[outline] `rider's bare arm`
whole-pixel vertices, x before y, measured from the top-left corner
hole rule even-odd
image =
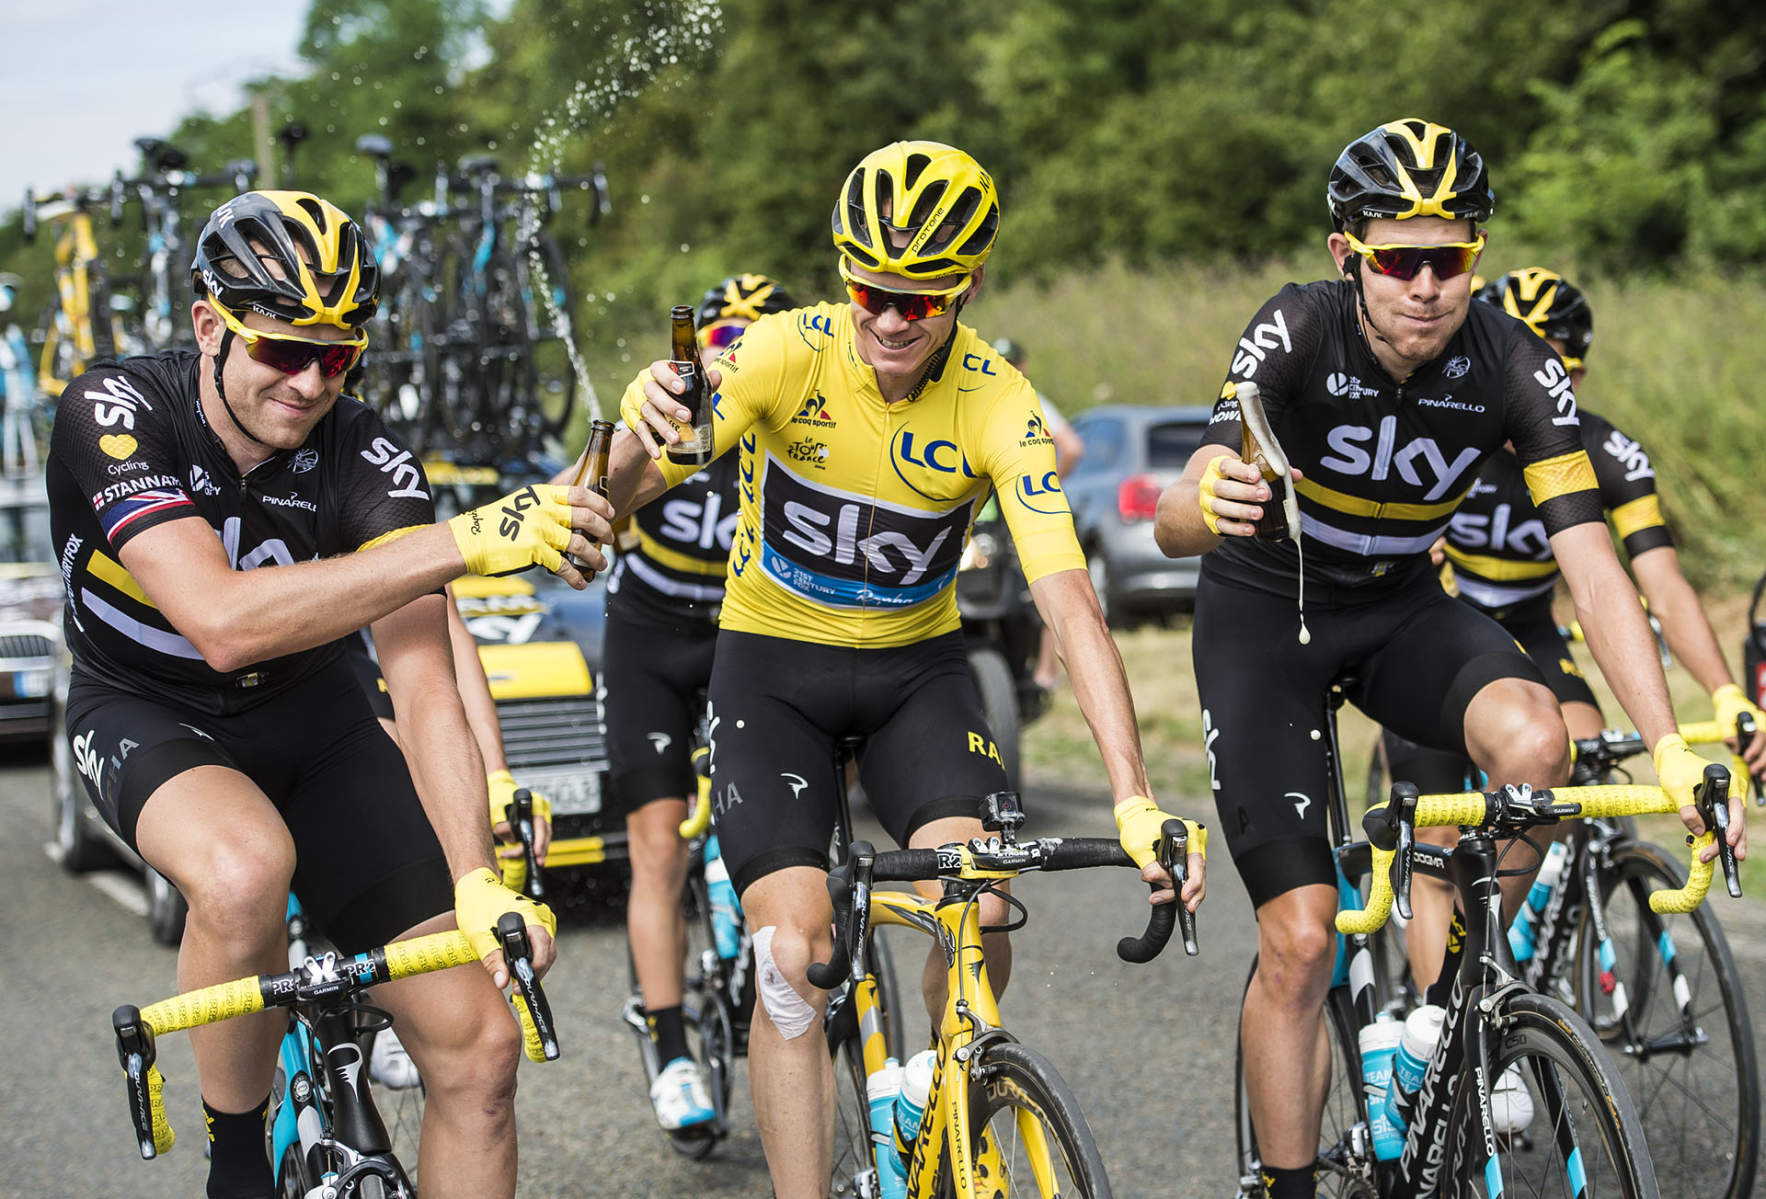
[[[1604,524],[1585,521],[1550,535],[1551,548],[1568,585],[1578,619],[1597,662],[1623,708],[1650,745],[1676,730],[1662,670],[1645,614],[1628,576],[1618,561]]]

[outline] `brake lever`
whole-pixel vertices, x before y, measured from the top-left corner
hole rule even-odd
[[[1741,898],[1742,890],[1734,851],[1727,838],[1730,821],[1728,804],[1730,777],[1728,769],[1719,763],[1711,763],[1705,768],[1703,781],[1695,791],[1695,805],[1707,829],[1713,829],[1728,892],[1732,898]]]
[[[156,1048],[152,1031],[142,1019],[139,1009],[131,1005],[125,1005],[117,1008],[113,1014],[113,1023],[119,1060],[126,1077],[131,1117],[141,1158],[150,1160],[157,1155],[153,1126],[152,1105],[149,1089],[149,1072],[156,1060]]]
[[[1413,865],[1412,856],[1415,842],[1414,807],[1410,806],[1398,825],[1396,851],[1392,868],[1396,876],[1393,882],[1395,905],[1400,917],[1408,922],[1413,916],[1409,898]],[[1410,802],[1414,806],[1414,797]]]
[[[1182,892],[1188,877],[1187,859],[1188,829],[1182,820],[1173,819],[1165,822],[1157,846],[1159,862],[1170,872],[1176,897],[1173,901],[1186,955],[1195,957],[1199,952],[1195,915],[1184,902]]]
[[[544,889],[540,877],[536,848],[536,833],[531,789],[517,787],[505,813],[506,819],[522,846],[526,867],[526,882],[523,889],[531,898],[539,900],[544,898]]]
[[[1737,714],[1736,721],[1736,733],[1738,744],[1737,757],[1742,753],[1751,742],[1758,731],[1758,727],[1751,714],[1745,711]],[[1758,773],[1750,772],[1749,777],[1756,806],[1766,806],[1766,772]]]
[[[497,936],[511,980],[524,1004],[546,1061],[556,1060],[560,1052],[551,1010],[532,963],[532,949],[523,918],[519,912],[505,912],[497,923]]]

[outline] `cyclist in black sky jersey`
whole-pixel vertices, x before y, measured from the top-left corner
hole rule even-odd
[[[1155,537],[1170,556],[1206,553],[1196,601],[1194,656],[1212,784],[1231,851],[1258,910],[1260,958],[1243,1003],[1245,1080],[1270,1196],[1309,1196],[1329,1057],[1321,1012],[1335,954],[1336,881],[1325,833],[1324,695],[1332,680],[1353,672],[1350,695],[1367,713],[1415,741],[1468,752],[1497,782],[1562,783],[1568,776],[1568,740],[1555,701],[1532,664],[1499,626],[1441,590],[1427,555],[1486,458],[1511,441],[1599,662],[1650,744],[1662,782],[1687,806],[1705,763],[1678,738],[1645,617],[1606,537],[1593,472],[1577,437],[1577,402],[1562,358],[1518,321],[1470,299],[1470,282],[1494,203],[1483,159],[1450,128],[1402,119],[1355,139],[1336,160],[1327,188],[1337,280],[1286,287],[1257,313],[1238,342],[1205,444],[1159,503]],[[1295,467],[1302,545],[1255,541],[1255,523],[1273,499],[1256,466],[1240,462],[1239,383],[1259,387],[1275,434]],[[1309,640],[1295,616],[1304,548]]]
[[[346,953],[457,924],[485,960],[486,971],[445,971],[377,988],[428,1085],[421,1159],[426,1195],[512,1195],[515,1177],[514,1084],[520,1036],[497,989],[508,979],[492,930],[503,912],[522,912],[541,968],[552,960],[551,913],[501,886],[494,869],[483,768],[460,708],[442,612],[444,582],[464,573],[506,574],[539,563],[584,586],[561,550],[604,565],[588,537],[608,537],[607,505],[584,491],[534,486],[437,526],[423,470],[366,405],[340,396],[344,374],[361,356],[376,298],[376,268],[358,227],[329,202],[302,192],[249,192],[212,213],[197,244],[192,317],[198,348],[98,365],[68,386],[58,410],[46,472],[52,530],[67,591],[66,630],[74,661],[66,719],[77,769],[105,821],[189,900],[178,975],[181,990],[286,968],[285,898],[292,887],[315,922]],[[210,1197],[262,1199],[273,1190],[262,1130],[283,1017],[264,1013],[192,1033],[211,1141]],[[371,624],[416,778],[375,721],[344,655],[344,638]]]

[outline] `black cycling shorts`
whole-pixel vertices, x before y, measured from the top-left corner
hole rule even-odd
[[[666,625],[625,616],[625,606],[608,604],[599,697],[610,768],[607,815],[627,815],[646,804],[662,798],[689,798],[696,793],[697,781],[690,758],[712,672],[717,639],[716,625],[705,622]]]
[[[1600,709],[1595,695],[1575,662],[1568,642],[1560,631],[1552,610],[1551,597],[1549,593],[1497,612],[1488,612],[1523,648],[1539,669],[1546,684],[1560,703],[1582,702]]]
[[[960,632],[901,647],[854,649],[727,631],[720,633],[710,691],[713,798],[721,849],[739,893],[763,875],[797,865],[826,869],[838,804],[833,759],[837,739],[853,734],[866,738],[858,756],[859,779],[879,821],[900,846],[926,823],[949,816],[978,817],[981,798],[1007,787],[1005,771],[985,719]]]
[[[1233,858],[1256,906],[1302,885],[1335,883],[1326,822],[1325,693],[1334,679],[1354,673],[1349,699],[1376,721],[1411,740],[1464,755],[1463,714],[1471,699],[1488,683],[1508,676],[1540,682],[1539,672],[1500,625],[1446,594],[1431,571],[1359,603],[1344,603],[1341,589],[1330,603],[1308,602],[1305,615],[1312,641],[1301,646],[1295,599],[1221,581],[1204,570],[1197,594],[1192,645],[1208,764],[1220,820]]]
[[[452,877],[401,753],[376,722],[350,663],[341,659],[259,705],[228,716],[188,711],[159,699],[119,692],[76,671],[67,700],[67,731],[82,780],[104,820],[133,848],[136,844],[136,822],[144,804],[162,784],[195,767],[214,764],[242,772],[272,800],[292,835],[297,857],[292,887],[310,917],[341,950],[352,953],[379,946],[418,923],[453,909]]]
[[[1582,702],[1600,709],[1593,692],[1576,663],[1553,614],[1549,593],[1496,612],[1473,605],[1474,609],[1494,618],[1523,648],[1560,704]],[[1430,748],[1386,730],[1381,738],[1391,780],[1411,781],[1425,794],[1483,787],[1483,777],[1464,754]]]

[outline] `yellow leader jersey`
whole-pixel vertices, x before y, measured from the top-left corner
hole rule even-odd
[[[1056,473],[1056,457],[1035,389],[964,324],[913,399],[884,402],[873,370],[858,356],[848,305],[827,303],[764,317],[753,324],[718,364],[723,380],[714,401],[714,455],[740,444],[740,519],[731,552],[720,628],[845,647],[888,647],[915,643],[959,628],[954,582],[967,532],[991,490],[996,490],[1028,580],[1086,565]],[[627,389],[621,407],[628,424],[636,422],[646,371]],[[671,488],[700,469],[670,462],[659,463]]]

